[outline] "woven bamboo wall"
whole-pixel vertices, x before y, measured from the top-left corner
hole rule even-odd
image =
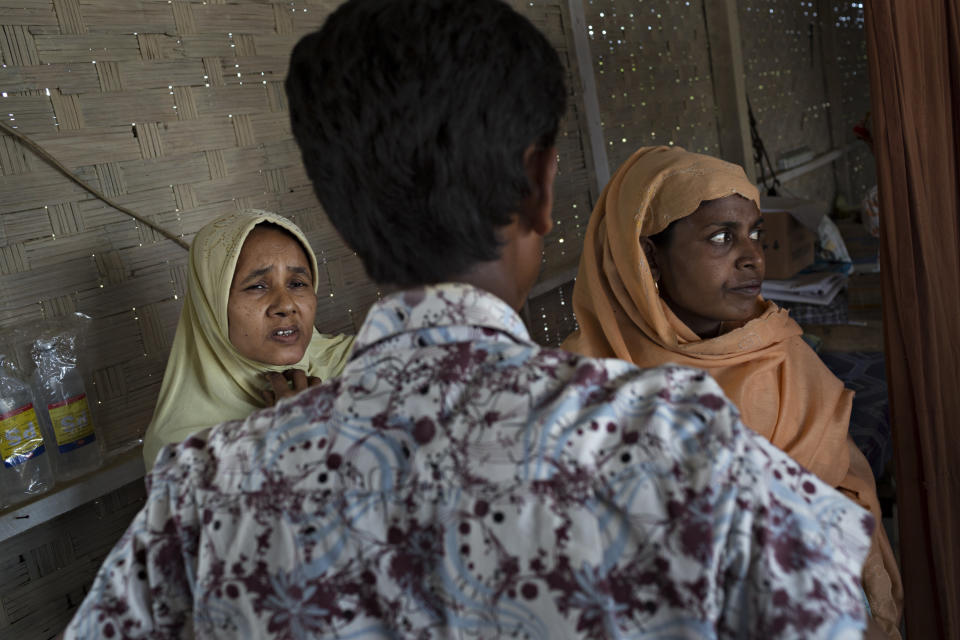
[[[832,144],[828,114],[830,108],[825,82],[818,12],[813,1],[775,0],[746,0],[738,4],[742,38],[746,88],[759,131],[771,160],[775,164],[781,155],[799,147],[807,147],[818,155],[831,150]],[[832,167],[828,166],[784,187],[798,196],[831,201],[834,196],[835,184]]]
[[[584,3],[605,141],[611,173],[640,146],[660,144],[682,146],[692,151],[717,154],[719,146],[703,1],[648,0],[644,2],[625,0],[595,0]]]
[[[565,338],[578,328],[572,305],[572,294],[575,280],[571,280],[543,294],[530,299],[525,309],[526,321],[532,338],[540,344],[551,346],[559,346]]]
[[[589,214],[598,195],[594,187],[594,165],[590,155],[582,104],[582,89],[577,66],[567,2],[563,0],[507,0],[509,4],[528,17],[546,35],[557,50],[568,72],[567,83],[569,91],[568,110],[558,137],[557,148],[559,159],[555,190],[554,229],[545,240],[541,280],[547,280],[574,269],[578,263]]]
[[[62,631],[85,595],[104,558],[126,529],[129,523],[145,502],[145,493],[142,481],[126,486],[66,514],[42,526],[30,530],[4,542],[0,563],[0,603],[0,638],[7,640],[47,640]]]
[[[187,240],[212,217],[238,208],[261,207],[292,217],[304,228],[322,264],[317,326],[325,332],[354,332],[380,292],[366,277],[358,259],[339,240],[316,203],[290,133],[283,83],[290,49],[300,36],[319,27],[336,0],[207,2],[128,0],[0,0],[0,104],[6,122],[50,151],[78,177]],[[138,438],[150,419],[185,289],[186,251],[73,185],[9,136],[1,136],[0,153],[0,328],[77,310],[96,318],[88,359],[99,402],[95,415],[109,449]],[[555,232],[547,239],[544,272],[546,276],[576,263],[583,230],[577,218],[591,209],[591,166],[581,134],[578,78],[571,72],[571,107],[558,145],[561,158]],[[572,61],[565,2],[515,2],[548,36],[568,63]]]

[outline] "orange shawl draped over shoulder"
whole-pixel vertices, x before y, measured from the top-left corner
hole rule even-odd
[[[758,193],[739,166],[674,147],[642,147],[617,171],[601,195],[589,223],[573,295],[574,311],[580,328],[563,343],[564,348],[587,356],[620,358],[644,367],[673,363],[703,369],[712,375],[739,409],[746,424],[821,478],[873,513],[877,523],[871,550],[863,570],[864,589],[874,616],[891,637],[899,637],[897,630],[902,608],[902,586],[892,550],[883,529],[874,479],[866,459],[847,435],[853,396],[801,339],[802,329],[777,305],[758,297],[755,318],[715,338],[702,340],[676,317],[660,296],[638,237],[657,234],[674,221],[692,214],[702,202],[737,194],[759,203]]]

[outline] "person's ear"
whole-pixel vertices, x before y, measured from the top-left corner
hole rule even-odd
[[[659,282],[660,276],[660,267],[657,258],[657,250],[656,246],[650,238],[642,235],[639,239],[640,245],[644,253],[651,271],[654,282]]]
[[[552,211],[554,200],[553,192],[555,179],[557,172],[557,157],[556,148],[552,146],[545,148],[532,144],[525,150],[523,160],[531,193],[523,200],[520,213],[527,227],[541,236],[546,236],[553,228]]]

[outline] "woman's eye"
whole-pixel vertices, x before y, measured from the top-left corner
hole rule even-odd
[[[250,285],[244,290],[255,290],[264,289],[267,287],[262,283],[256,283],[251,285]]]
[[[720,231],[709,238],[710,242],[718,245],[727,243],[731,240],[732,234],[728,231]]]
[[[755,229],[751,231],[749,236],[751,240],[758,241],[762,238],[763,234],[763,229]]]
[[[306,287],[310,286],[306,283],[301,281],[294,281],[290,283],[290,287],[297,288]]]

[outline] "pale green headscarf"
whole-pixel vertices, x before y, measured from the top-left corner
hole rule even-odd
[[[187,291],[153,418],[145,433],[143,454],[147,468],[151,468],[158,452],[165,444],[182,441],[197,431],[225,421],[244,418],[265,405],[260,392],[267,387],[263,372],[296,368],[324,380],[339,376],[346,362],[355,337],[345,335],[331,336],[320,334],[314,327],[312,339],[301,361],[291,366],[274,366],[257,362],[242,356],[230,341],[227,312],[230,289],[239,254],[248,235],[258,223],[273,223],[291,232],[300,242],[311,264],[315,292],[318,284],[318,271],[316,257],[302,231],[292,222],[278,215],[264,211],[248,210],[216,219],[198,231],[190,249]]]

